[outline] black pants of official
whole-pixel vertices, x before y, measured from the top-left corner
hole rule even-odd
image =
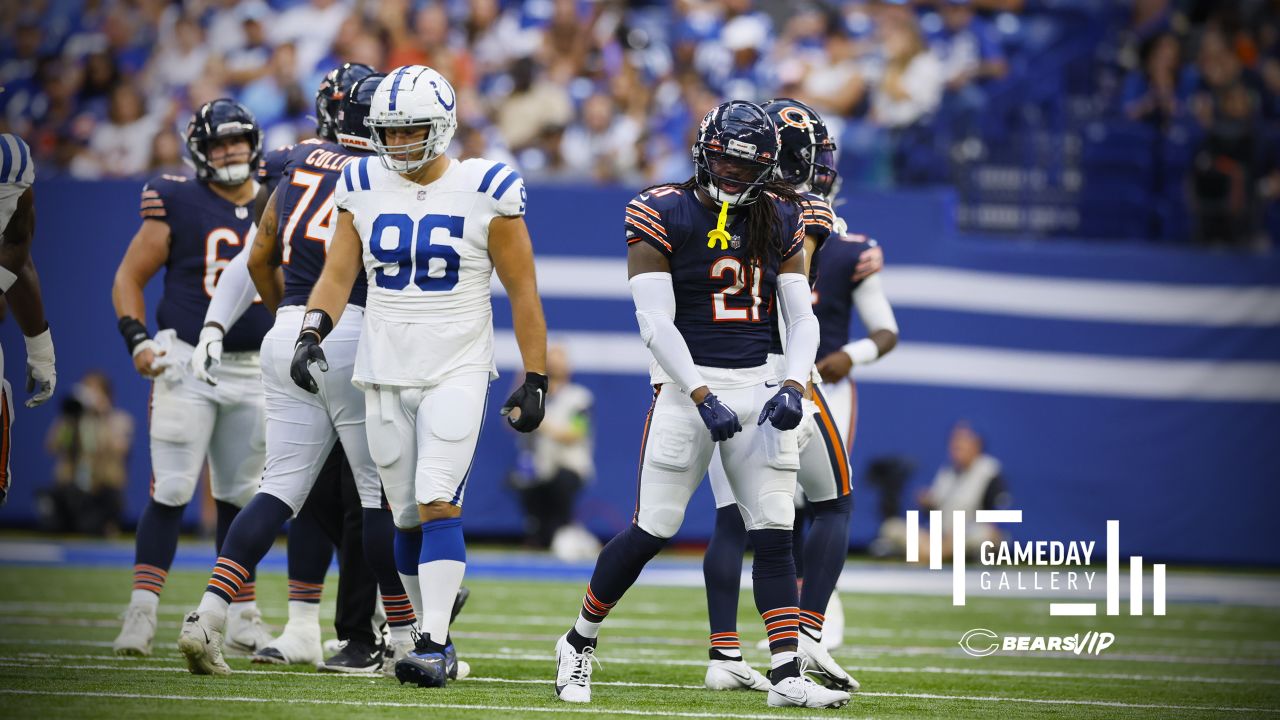
[[[363,511],[353,476],[340,444],[336,444],[321,470],[314,486],[295,523],[300,522],[316,532],[312,542],[328,542],[338,549],[339,576],[335,618],[335,629],[339,639],[381,645],[381,638],[375,636],[371,622],[376,607],[378,588],[377,579],[365,560],[362,540],[363,526]]]
[[[553,475],[536,484],[523,488],[520,493],[526,520],[526,542],[534,547],[548,548],[557,530],[573,522],[575,499],[583,484],[583,478],[573,471],[561,469]]]

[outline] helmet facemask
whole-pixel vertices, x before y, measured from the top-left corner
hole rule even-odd
[[[695,147],[695,164],[697,168],[697,183],[715,202],[727,202],[732,206],[749,205],[757,199],[762,189],[774,174],[776,163],[756,159],[754,146],[739,147],[747,144],[730,139],[728,148],[710,147],[704,143],[698,143]]]
[[[233,186],[242,184],[251,178],[253,169],[255,135],[251,133],[238,133],[222,135],[202,142],[194,139],[187,144],[197,167],[205,168],[208,181],[216,184]],[[219,167],[214,164],[211,146],[216,142],[236,138],[244,138],[249,148],[244,162],[229,163]]]
[[[836,146],[829,138],[822,142],[812,145],[805,149],[804,154],[809,166],[809,179],[808,183],[812,191],[826,198],[832,198],[839,188],[839,179],[835,160]]]
[[[442,155],[447,146],[447,138],[443,143],[441,140],[451,135],[450,122],[445,118],[426,119],[419,121],[407,121],[401,118],[381,119],[370,117],[365,119],[365,125],[371,129],[370,141],[382,164],[389,170],[399,173],[407,173],[414,172]],[[426,132],[422,140],[405,144],[391,145],[387,144],[386,131],[393,128],[425,128]],[[420,157],[413,157],[420,152]]]

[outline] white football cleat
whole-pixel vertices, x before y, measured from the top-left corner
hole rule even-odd
[[[772,687],[766,677],[752,667],[743,660],[711,660],[707,669],[703,685],[712,690],[744,690],[767,691]]]
[[[113,642],[114,654],[132,656],[150,656],[156,625],[156,606],[137,604],[130,604],[124,613],[122,630]]]
[[[786,678],[775,684],[770,688],[767,701],[768,706],[776,707],[840,708],[850,701],[850,694],[844,691],[828,689],[807,678],[803,673],[799,676]]]
[[[827,687],[853,692],[857,692],[860,688],[859,683],[848,674],[832,657],[824,646],[801,630],[799,634],[798,652],[806,661],[807,671],[820,677]]]
[[[557,665],[556,693],[559,699],[566,702],[579,703],[589,703],[591,699],[590,681],[593,661],[599,662],[594,653],[595,647],[587,647],[580,653],[567,641],[567,633],[559,638],[556,647]]]
[[[380,671],[383,676],[394,678],[396,677],[395,668],[396,663],[408,657],[408,654],[415,649],[415,643],[411,641],[404,643],[389,642],[385,647],[383,663]]]
[[[251,655],[261,648],[268,646],[273,640],[270,629],[262,622],[262,615],[256,605],[237,610],[234,605],[229,608],[226,622],[225,643],[227,649],[232,652]]]
[[[335,638],[331,638],[324,641],[322,645],[324,657],[331,656],[341,651],[346,646],[346,641]]]
[[[459,659],[456,662],[456,677],[451,678],[451,680],[461,680],[469,677],[471,668],[466,661]]]
[[[324,661],[320,639],[320,627],[316,620],[290,620],[286,625],[281,635],[255,651],[251,659],[253,663],[284,664],[296,664],[316,666]]]
[[[229,675],[231,670],[223,658],[222,647],[223,634],[219,628],[225,626],[225,618],[209,613],[190,612],[185,618],[178,641],[178,649],[185,657],[190,673],[201,675]]]
[[[823,629],[821,644],[828,650],[834,650],[842,645],[845,626],[845,615],[838,591],[833,591],[824,614]]]

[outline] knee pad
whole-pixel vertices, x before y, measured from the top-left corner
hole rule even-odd
[[[749,531],[772,529],[784,530],[789,533],[795,523],[795,496],[794,491],[778,490],[766,490],[758,496],[757,512],[752,514]]]
[[[183,507],[190,502],[193,496],[196,484],[196,477],[189,478],[173,476],[155,478],[152,490],[152,500],[157,504],[170,507]]]
[[[827,514],[850,514],[853,508],[852,495],[845,495],[831,500],[816,502],[811,502],[809,505],[810,512],[815,516]]]
[[[433,393],[430,399],[430,429],[433,435],[442,440],[455,443],[468,440],[478,431],[483,411],[483,397],[461,387],[445,386]]]
[[[682,524],[686,506],[677,503],[659,500],[642,502],[636,516],[635,526],[643,532],[655,537],[661,538],[664,542],[675,534]]]

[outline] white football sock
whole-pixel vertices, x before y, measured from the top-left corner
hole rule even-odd
[[[315,603],[292,600],[288,602],[288,619],[289,623],[306,623],[315,624],[318,628],[319,622],[319,603]]]
[[[203,596],[197,610],[198,613],[203,614],[207,613],[220,616],[225,620],[226,615],[229,607],[229,603],[217,594],[206,591]]]
[[[587,620],[579,614],[574,626],[575,631],[583,637],[593,639],[598,637],[599,632],[602,622],[594,622]]]
[[[422,612],[418,615],[422,634],[429,637],[431,641],[443,644],[448,636],[450,619],[454,602],[464,576],[466,563],[455,560],[435,560],[418,566],[419,570],[418,581],[421,592]]]
[[[159,596],[152,592],[147,590],[134,590],[131,592],[130,605],[147,607],[153,610],[158,607]]]
[[[418,575],[407,575],[402,573],[398,573],[413,608],[415,616],[418,620],[420,625],[423,612],[422,592]]]

